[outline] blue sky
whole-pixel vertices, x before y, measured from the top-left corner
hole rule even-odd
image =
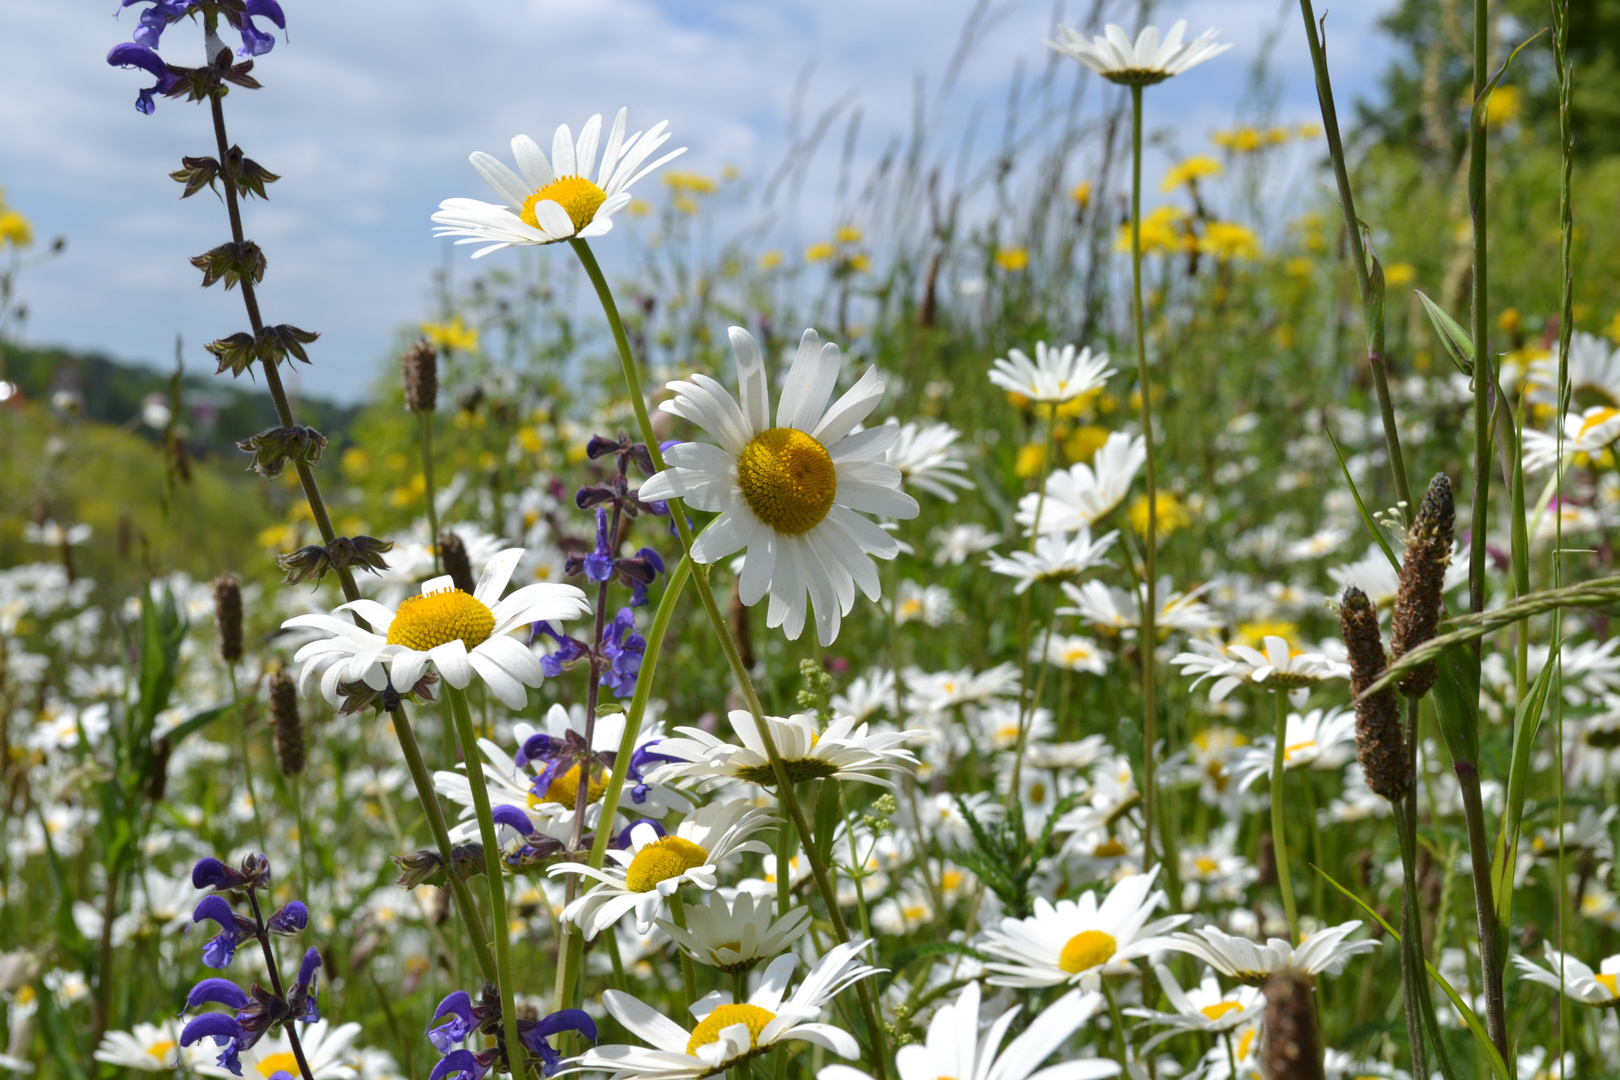
[[[547,147],[553,127],[629,105],[632,130],[666,118],[687,153],[680,167],[715,173],[728,164],[757,179],[777,165],[786,146],[795,86],[810,64],[805,106],[809,114],[852,92],[865,110],[858,156],[868,161],[909,124],[915,79],[937,86],[972,2],[961,0],[285,0],[290,33],[256,69],[267,89],[233,94],[226,105],[231,138],[283,180],[249,210],[248,233],[265,248],[270,266],[262,292],[267,318],[323,332],[298,380],[303,392],[350,400],[364,394],[401,327],[419,322],[428,304],[431,272],[445,257],[427,219],[443,197],[489,197],[465,160],[474,148],[505,155],[511,135],[525,131]],[[132,33],[132,14],[114,19],[116,0],[0,0],[0,186],[44,238],[66,235],[67,254],[26,274],[20,290],[30,309],[27,341],[101,350],[117,358],[168,365],[179,332],[193,370],[209,363],[201,343],[242,328],[240,300],[204,289],[186,259],[227,238],[223,208],[207,193],[182,203],[168,173],[183,154],[213,153],[204,109],[164,100],[150,118],[132,108],[144,74],[106,67],[105,51]],[[1204,150],[1209,132],[1230,124],[1261,40],[1281,16],[1287,26],[1274,52],[1282,122],[1311,119],[1317,107],[1294,0],[1199,0],[1155,5],[1155,21],[1220,27],[1234,50],[1151,93],[1149,125],[1172,130],[1183,153]],[[1018,62],[1038,70],[1054,12],[1051,0],[1003,0],[963,69],[949,107],[961,116],[977,101],[996,111]],[[1330,54],[1341,104],[1372,91],[1388,52],[1374,25],[1393,0],[1367,0],[1329,11]],[[803,228],[825,230],[835,223],[831,194],[811,183],[797,215]],[[180,23],[165,40],[165,54],[177,64],[201,61],[200,32]],[[1073,22],[1091,5],[1072,0],[1058,18]],[[611,275],[616,237],[598,247]],[[1116,17],[1132,17],[1132,5],[1115,2]]]

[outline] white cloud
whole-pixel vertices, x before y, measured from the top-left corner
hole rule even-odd
[[[967,0],[791,0],[787,2],[610,0],[286,0],[290,35],[256,66],[264,91],[232,93],[226,105],[231,138],[284,179],[246,210],[248,231],[269,256],[262,298],[267,318],[322,331],[301,383],[310,392],[350,398],[364,392],[397,328],[419,320],[442,252],[427,219],[441,198],[484,195],[465,157],[474,148],[501,154],[520,130],[548,146],[551,128],[628,104],[633,128],[668,118],[687,167],[714,172],[729,163],[760,179],[781,159],[799,74],[814,61],[805,108],[810,115],[851,90],[864,108],[860,157],[868,162],[911,122],[915,78],[922,73],[932,93],[956,43]],[[108,68],[102,56],[134,30],[133,12],[113,20],[114,0],[58,0],[50,3],[6,3],[0,45],[0,182],[44,237],[67,235],[68,253],[24,278],[31,340],[102,350],[116,357],[165,363],[180,332],[193,368],[208,363],[200,343],[241,328],[238,297],[200,288],[187,259],[226,238],[224,210],[207,191],[183,203],[167,174],[182,155],[214,152],[204,108],[164,99],[150,118],[132,108],[145,74]],[[1184,150],[1198,149],[1207,130],[1229,122],[1250,59],[1280,11],[1272,0],[1197,0],[1161,5],[1160,18],[1219,25],[1238,48],[1220,60],[1152,92],[1150,125],[1177,127]],[[997,117],[1016,63],[1040,72],[1051,9],[1044,0],[1012,0],[976,43],[952,97],[945,128],[960,127],[973,101]],[[1343,105],[1385,62],[1370,33],[1382,0],[1329,19],[1330,47]],[[1296,12],[1274,55],[1287,119],[1313,115],[1314,93]],[[827,228],[839,130],[822,148],[822,169],[806,189],[802,221]],[[167,31],[164,53],[181,64],[200,60],[200,33],[184,22]]]

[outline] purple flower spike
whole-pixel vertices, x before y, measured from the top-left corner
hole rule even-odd
[[[488,1068],[470,1050],[462,1049],[448,1054],[435,1066],[428,1080],[481,1080]]]
[[[212,888],[219,890],[227,890],[239,887],[243,876],[216,858],[206,857],[195,864],[192,874],[193,887],[200,889]]]
[[[551,1014],[537,1022],[534,1027],[519,1036],[527,1047],[541,1056],[543,1075],[550,1076],[555,1072],[561,1060],[559,1052],[550,1045],[547,1037],[565,1031],[575,1031],[584,1035],[594,1043],[597,1038],[596,1025],[589,1015],[578,1009],[566,1009]]]
[[[292,901],[273,914],[266,925],[271,932],[283,935],[293,935],[304,929],[308,925],[309,914],[305,905],[298,901]]]
[[[426,1036],[441,1054],[450,1054],[452,1044],[461,1042],[476,1029],[477,1025],[470,996],[466,991],[455,991],[442,1000],[433,1017],[435,1021],[448,1017],[445,1022],[427,1030]]]
[[[250,998],[239,986],[227,979],[214,977],[205,979],[194,986],[188,995],[183,1012],[198,1008],[204,1004],[219,1004],[234,1010],[240,1010],[248,1004]]]
[[[107,63],[112,66],[140,68],[155,76],[158,81],[152,86],[138,92],[136,109],[146,115],[151,115],[155,108],[155,93],[167,94],[178,81],[178,77],[169,72],[166,64],[155,52],[141,44],[124,43],[114,47],[108,54]]]
[[[254,17],[266,18],[280,29],[285,30],[286,24],[285,16],[277,0],[246,0],[245,14],[228,16],[233,25],[240,31],[243,41],[243,47],[237,54],[243,56],[258,56],[270,52],[276,42],[274,36],[259,30],[253,22]]]
[[[535,831],[532,823],[524,811],[517,807],[508,804],[494,807],[492,811],[492,818],[495,824],[506,826],[522,836],[527,837]]]
[[[598,506],[596,511],[597,521],[597,538],[595,551],[584,559],[584,570],[587,577],[594,581],[605,582],[614,576],[614,557],[608,535],[608,519],[604,507]]]
[[[240,1044],[244,1031],[240,1024],[227,1013],[210,1013],[195,1018],[186,1025],[181,1034],[180,1043],[182,1047],[190,1046],[204,1038],[213,1038],[216,1045],[224,1047],[217,1060],[218,1064],[238,1077],[242,1075],[239,1058]]]
[[[235,914],[226,898],[217,894],[206,896],[195,908],[192,922],[213,921],[221,927],[220,933],[211,938],[204,946],[201,958],[203,965],[216,969],[223,969],[231,963],[240,942],[251,930],[251,922]]]

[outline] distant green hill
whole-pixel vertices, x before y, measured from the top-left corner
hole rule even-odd
[[[148,394],[169,395],[170,375],[145,367],[117,361],[97,353],[80,353],[51,348],[21,348],[0,344],[4,351],[4,379],[18,385],[26,398],[47,403],[59,389],[78,394],[86,419],[121,426],[139,413]],[[277,424],[269,393],[245,376],[237,381],[202,369],[188,368],[181,381],[182,414],[188,449],[197,457],[218,459],[222,465],[244,457],[235,447],[236,441]],[[363,406],[340,406],[317,398],[300,398],[297,404],[298,421],[315,427],[328,437],[332,450],[341,445]],[[160,433],[142,426],[138,429],[148,438],[157,439]]]

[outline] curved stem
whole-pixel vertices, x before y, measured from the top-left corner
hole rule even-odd
[[[777,780],[777,798],[785,805],[800,836],[812,835],[765,716],[762,704],[711,589],[706,572],[695,575],[694,581],[703,607],[752,716]],[[641,385],[639,373],[611,290],[587,242],[576,238],[569,241],[593,285],[610,326],[619,353],[628,393],[644,440],[657,472],[665,467]],[[851,940],[830,876],[813,844],[805,844],[803,848],[838,941]],[[871,1040],[875,1080],[885,1080],[887,1070],[876,1006],[866,979],[854,983]],[[691,558],[692,535],[680,500],[669,500],[672,521],[686,557]]]
[[[501,1001],[502,1019],[509,1066],[514,1077],[521,1077],[524,1072],[523,1045],[519,1039],[503,880],[503,864],[479,752],[465,693],[447,682],[443,684],[446,703],[452,714],[463,754],[484,850],[485,877],[488,887],[491,920],[493,925],[496,981]]]
[[[1271,818],[1275,869],[1292,941],[1297,945],[1300,941],[1298,917],[1288,862],[1283,795],[1286,766],[1286,745],[1287,703],[1285,690],[1272,693],[1275,703],[1275,744],[1271,780]]]
[[[1139,647],[1142,669],[1144,723],[1143,872],[1151,868],[1156,800],[1155,765],[1157,725],[1155,695],[1156,603],[1157,485],[1154,434],[1152,423],[1152,390],[1146,357],[1145,320],[1141,274],[1141,179],[1143,114],[1142,87],[1133,84],[1131,245],[1134,330],[1140,401],[1140,413],[1146,452],[1145,473],[1147,512],[1144,545],[1144,598],[1141,611]]]

